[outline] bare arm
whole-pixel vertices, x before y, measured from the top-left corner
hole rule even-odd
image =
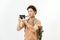
[[[28,23],[25,21],[25,23],[29,29],[33,32],[34,32],[39,29],[40,25],[41,27],[41,22],[38,20],[36,24],[33,26]]]
[[[24,26],[24,19],[20,19],[20,17],[18,17],[18,22],[19,22],[17,26],[17,31],[21,30]]]
[[[17,31],[21,30],[24,26],[24,23],[22,22],[18,24],[17,27]]]

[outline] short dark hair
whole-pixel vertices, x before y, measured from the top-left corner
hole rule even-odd
[[[27,11],[30,7],[31,8],[36,12],[37,12],[37,10],[35,6],[31,5],[29,7],[28,5]]]

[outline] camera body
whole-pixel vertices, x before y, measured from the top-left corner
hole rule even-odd
[[[19,15],[21,19],[25,18],[25,15]]]

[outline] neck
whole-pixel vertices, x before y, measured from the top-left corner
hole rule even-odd
[[[30,17],[30,19],[34,19],[36,17],[34,16],[32,17]]]

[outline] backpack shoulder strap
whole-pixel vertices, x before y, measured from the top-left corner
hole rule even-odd
[[[34,26],[38,20],[37,19],[36,17],[34,20]]]

